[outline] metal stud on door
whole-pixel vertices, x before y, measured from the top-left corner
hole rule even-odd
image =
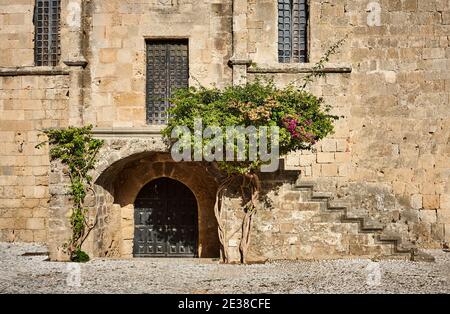
[[[197,203],[194,195],[187,187],[178,181],[166,178],[161,178],[148,183],[140,192],[135,202],[135,221],[134,256],[139,257],[193,257],[197,255],[197,240],[198,236],[197,215]]]

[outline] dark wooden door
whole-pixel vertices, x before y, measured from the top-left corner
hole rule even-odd
[[[168,99],[172,96],[174,91],[180,88],[184,88],[188,87],[189,73],[188,50],[188,40],[149,40],[147,43],[147,124],[166,124],[168,119],[168,114],[167,110],[170,105]]]
[[[134,204],[135,208],[135,217],[134,256],[139,257],[193,257],[197,255],[198,224],[197,217],[197,203],[195,197],[189,188],[178,181],[167,178],[161,178],[148,183],[139,193]]]

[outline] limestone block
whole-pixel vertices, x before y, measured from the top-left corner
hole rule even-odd
[[[441,59],[445,58],[445,49],[441,48],[424,48],[423,53],[423,58],[424,60],[433,59]]]
[[[423,206],[423,199],[421,194],[413,194],[410,201],[411,203],[411,207],[414,209],[421,209]]]
[[[450,210],[450,194],[441,194],[440,197],[440,208],[444,210]]]
[[[348,143],[346,139],[337,139],[336,142],[336,151],[339,152],[347,152],[348,150]]]
[[[437,213],[437,222],[443,224],[447,223],[448,225],[450,222],[450,210],[438,210]]]
[[[29,242],[33,242],[34,238],[33,235],[33,231],[31,230],[17,230],[15,236],[16,234],[16,241]]]
[[[424,194],[423,197],[423,208],[428,209],[438,209],[440,205],[439,202],[439,195]]]
[[[337,150],[337,145],[336,140],[332,139],[325,139],[321,141],[321,151],[324,152],[336,152]]]
[[[33,233],[33,241],[39,243],[46,243],[47,241],[47,231],[45,230],[34,230]]]
[[[299,156],[299,162],[300,166],[304,167],[311,166],[316,160],[316,156],[312,154],[306,155],[303,154]]]
[[[288,154],[290,155],[286,156],[286,164],[290,166],[299,166],[300,164],[300,156],[296,154]]]
[[[30,230],[41,230],[45,229],[45,219],[41,218],[30,218],[26,220],[26,228]]]
[[[338,163],[347,163],[351,162],[351,153],[347,152],[339,152],[335,153],[335,162]]]
[[[0,229],[10,229],[14,228],[15,220],[15,218],[6,218],[0,217]]]
[[[420,211],[419,212],[419,219],[424,222],[430,224],[436,223],[437,221],[437,215],[436,210],[422,210]]]
[[[334,164],[323,164],[322,166],[321,175],[327,177],[334,177],[339,175],[338,170],[338,166]]]
[[[317,154],[317,162],[320,163],[332,163],[335,161],[335,157],[334,153],[328,153],[320,152],[318,153]]]
[[[402,3],[402,7],[404,11],[407,11],[412,12],[417,11],[418,5],[418,0],[403,0]]]

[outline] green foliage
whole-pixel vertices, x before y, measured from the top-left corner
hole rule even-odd
[[[90,259],[89,255],[80,249],[77,249],[73,254],[71,259],[73,262],[84,263],[89,261]]]
[[[103,144],[102,140],[92,138],[92,126],[80,127],[82,128],[71,127],[64,129],[52,129],[44,131],[48,138],[48,142],[39,143],[36,148],[41,148],[44,144],[49,143],[50,147],[49,153],[51,160],[59,160],[63,165],[67,166],[70,179],[70,187],[69,191],[73,205],[70,221],[72,229],[72,237],[67,245],[72,260],[76,259],[81,260],[89,259],[86,253],[81,251],[81,246],[87,235],[87,217],[88,209],[84,207],[84,200],[89,190],[92,190],[92,178],[89,174],[90,170],[94,169],[97,153]]]
[[[314,81],[315,78],[320,77],[324,77],[326,74],[322,71],[327,63],[329,62],[331,56],[337,53],[339,49],[344,43],[347,39],[348,37],[348,33],[346,36],[330,46],[321,58],[312,68],[311,73],[308,74],[302,79],[303,81],[302,89],[306,89],[307,85]]]
[[[241,126],[245,127],[252,126],[258,128],[262,126],[278,126],[280,131],[279,150],[281,155],[298,150],[311,149],[313,145],[333,131],[333,122],[338,118],[330,114],[330,107],[323,103],[323,99],[315,96],[306,90],[289,85],[285,88],[277,88],[271,81],[267,82],[258,80],[244,85],[226,87],[223,91],[216,88],[192,88],[178,90],[170,100],[173,106],[169,111],[171,116],[168,125],[163,131],[164,136],[169,139],[174,128],[178,126],[187,126],[194,134],[194,119],[202,118],[203,127],[217,127],[222,130],[223,142],[227,141],[226,128],[232,126]],[[242,174],[254,172],[263,163],[260,159],[253,161],[218,162],[219,166],[230,174]],[[203,146],[209,145],[211,138],[203,138]],[[235,153],[238,148],[235,142]],[[195,141],[191,138],[193,146]]]

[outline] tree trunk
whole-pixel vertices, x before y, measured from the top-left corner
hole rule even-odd
[[[240,244],[239,248],[240,252],[241,263],[247,263],[248,248],[249,248],[251,237],[251,232],[253,217],[256,213],[257,209],[257,203],[259,195],[260,186],[260,182],[258,177],[256,173],[244,174],[243,182],[241,188],[241,194],[244,201],[248,199],[250,200],[245,204],[243,209],[245,213],[242,224],[242,231]],[[249,191],[249,195],[245,192],[246,187]]]
[[[245,214],[241,226],[241,239],[239,247],[240,257],[240,263],[246,263],[247,261],[248,249],[250,244],[251,236],[251,232],[253,217],[256,213],[257,209],[257,201],[259,196],[260,184],[257,174],[252,173],[236,176],[231,176],[224,180],[219,186],[216,195],[216,201],[214,209],[215,216],[218,224],[218,234],[221,247],[222,260],[225,264],[230,262],[229,255],[229,248],[228,243],[230,239],[236,232],[227,233],[226,221],[224,221],[222,205],[224,193],[227,187],[231,186],[233,182],[237,177],[242,178],[241,189],[241,197],[244,204],[242,208]]]

